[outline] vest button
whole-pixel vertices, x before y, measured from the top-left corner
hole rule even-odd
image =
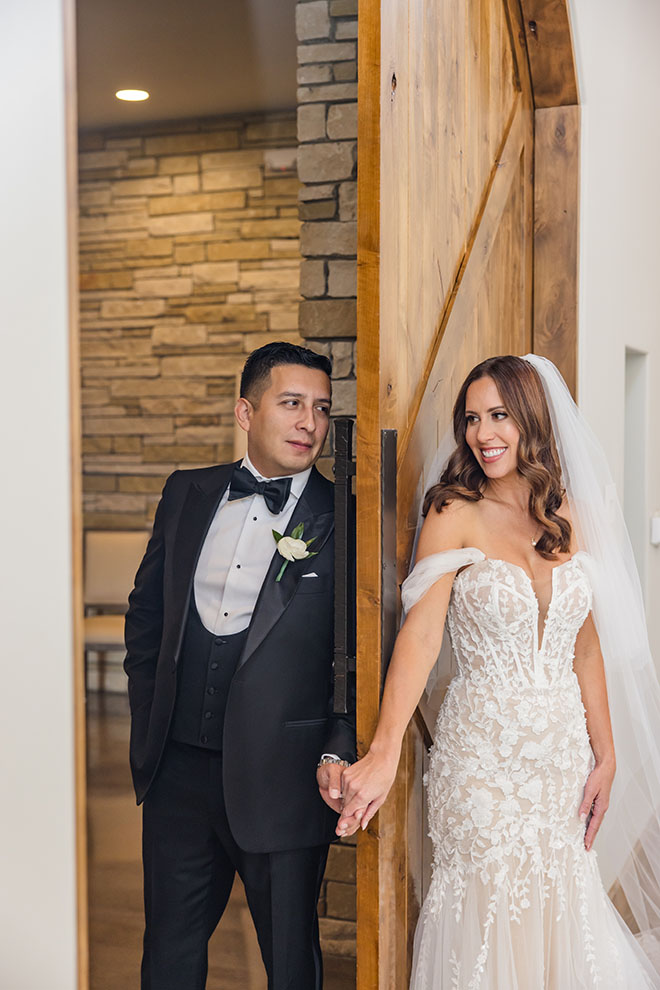
[[[219,669],[218,668],[219,664],[215,661],[214,661],[210,664],[210,668],[213,670]]]
[[[206,711],[203,718],[208,719],[212,718],[212,714],[210,711]]]
[[[206,744],[208,740],[208,737],[205,735],[201,735],[200,739],[201,743]]]
[[[207,689],[207,693],[210,695],[214,695],[216,693],[216,689],[212,686]]]

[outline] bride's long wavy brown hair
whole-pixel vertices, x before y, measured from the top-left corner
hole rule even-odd
[[[466,441],[466,421],[465,410],[467,390],[472,383],[484,377],[493,378],[504,406],[520,432],[517,469],[529,486],[529,512],[543,530],[534,547],[543,558],[552,559],[556,552],[568,553],[571,536],[570,522],[557,514],[565,494],[561,477],[561,470],[549,412],[541,380],[534,367],[522,358],[506,355],[487,359],[471,370],[461,387],[453,408],[453,429],[457,446],[448,461],[439,482],[429,489],[424,499],[423,514],[427,514],[432,505],[438,511],[454,499],[460,498],[470,501],[481,500],[488,480]]]

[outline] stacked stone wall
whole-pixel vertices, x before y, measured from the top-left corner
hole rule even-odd
[[[319,349],[326,349],[343,369],[350,364],[350,373],[341,375],[334,386],[333,413],[355,416],[355,363],[357,252],[356,241],[357,112],[357,0],[299,0],[296,9],[296,24],[298,43],[298,172],[301,182],[299,215],[301,220],[301,278],[300,333]]]
[[[296,24],[298,43],[298,172],[302,185],[299,193],[301,229],[300,333],[311,345],[332,355],[334,361],[333,414],[356,416],[355,343],[356,332],[357,222],[357,0],[299,0],[296,9]],[[324,951],[354,957],[356,950],[356,852],[354,839],[331,846],[320,902],[320,927]]]
[[[289,113],[201,121],[81,135],[79,160],[80,244],[80,334],[81,338],[85,525],[94,528],[140,528],[149,526],[165,477],[174,469],[215,463],[233,457],[235,380],[248,352],[271,339],[301,342],[298,325],[300,263],[295,113]]]

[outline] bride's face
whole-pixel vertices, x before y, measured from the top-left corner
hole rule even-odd
[[[507,413],[494,380],[488,376],[471,383],[466,394],[466,440],[476,459],[488,479],[499,479],[516,470],[518,458],[517,454],[520,431]]]

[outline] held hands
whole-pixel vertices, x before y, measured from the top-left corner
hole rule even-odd
[[[597,764],[587,779],[584,792],[584,797],[579,809],[579,817],[586,826],[585,837],[585,848],[590,851],[609,804],[609,798],[615,771],[614,761],[608,760]]]
[[[370,750],[361,760],[344,770],[342,777],[342,795],[343,805],[340,818],[336,828],[336,834],[341,837],[353,835],[361,824],[363,830],[384,802],[393,783],[396,775],[398,760],[377,756]]]
[[[327,764],[317,768],[317,781],[321,796],[327,805],[341,815],[343,806],[342,801],[342,772],[346,772],[342,766],[335,764]],[[347,831],[340,834],[352,834],[356,831],[360,823],[359,819],[350,819],[351,831]]]

